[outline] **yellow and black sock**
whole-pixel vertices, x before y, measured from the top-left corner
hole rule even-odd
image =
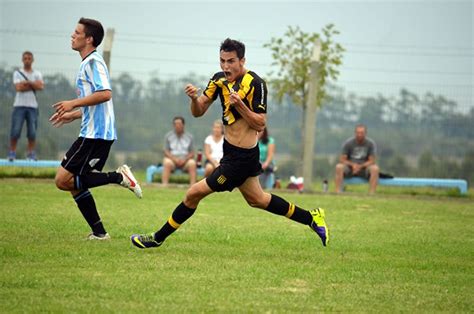
[[[285,216],[290,219],[295,221],[306,225],[310,225],[313,219],[309,212],[293,204],[288,202],[277,195],[271,194],[271,198],[270,202],[268,206],[265,210],[275,214]]]
[[[84,190],[77,194],[74,199],[83,216],[91,228],[92,231],[97,234],[106,234],[106,232],[99,216],[94,199],[92,195],[89,190]]]
[[[156,232],[154,237],[156,242],[162,242],[170,235],[179,228],[182,223],[183,223],[193,215],[196,209],[188,208],[182,201],[172,213],[167,222],[163,225],[161,229]]]

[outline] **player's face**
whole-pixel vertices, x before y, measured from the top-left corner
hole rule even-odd
[[[76,51],[80,51],[86,47],[88,40],[88,38],[90,39],[90,37],[87,37],[86,36],[84,28],[84,25],[78,23],[74,31],[71,35],[71,48]]]
[[[31,67],[32,64],[34,59],[33,60],[33,56],[29,54],[24,54],[22,57],[22,61],[24,65],[25,68],[27,68]]]
[[[222,135],[223,131],[222,125],[219,123],[214,123],[213,126],[213,130],[212,128],[213,135],[218,137]]]
[[[220,51],[220,66],[225,75],[228,82],[233,82],[240,77],[244,75],[245,69],[244,71],[245,58],[239,59],[236,51],[227,52],[223,51]]]
[[[179,119],[177,119],[173,121],[175,132],[178,134],[182,134],[184,131],[184,126],[183,122]]]
[[[356,141],[361,142],[363,142],[365,138],[366,134],[365,128],[361,127],[357,127],[355,131],[355,135]]]

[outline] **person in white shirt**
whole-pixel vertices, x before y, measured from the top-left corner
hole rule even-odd
[[[35,151],[36,141],[36,133],[38,122],[38,103],[36,97],[36,91],[44,89],[44,83],[40,72],[33,70],[32,65],[34,61],[33,53],[29,51],[25,51],[22,55],[23,69],[14,71],[13,76],[13,82],[15,86],[16,93],[12,118],[10,137],[10,148],[8,158],[11,161],[15,160],[16,154],[17,143],[22,131],[23,122],[26,120],[28,145],[27,148],[27,159],[32,160],[37,160]]]
[[[219,165],[220,160],[223,156],[224,127],[221,120],[216,120],[213,124],[212,130],[212,134],[207,136],[204,142],[204,151],[206,159],[205,166],[205,171],[204,176],[206,177],[212,173]]]

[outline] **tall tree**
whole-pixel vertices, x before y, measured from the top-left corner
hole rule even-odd
[[[274,61],[271,65],[277,68],[277,72],[271,72],[269,82],[276,97],[277,102],[281,103],[285,96],[291,97],[292,103],[303,108],[302,131],[302,138],[314,143],[315,134],[304,134],[305,126],[304,118],[309,106],[320,107],[323,101],[327,95],[326,90],[328,79],[337,80],[339,73],[338,68],[341,64],[342,56],[344,49],[341,45],[333,40],[333,37],[339,33],[335,28],[333,24],[328,24],[322,30],[322,35],[315,33],[305,33],[298,27],[289,26],[283,37],[279,38],[272,38],[269,43],[263,45],[272,51],[272,57]],[[317,90],[314,104],[308,104],[308,99],[311,76],[311,60],[314,44],[320,39],[321,47],[320,60],[317,68],[318,74]]]

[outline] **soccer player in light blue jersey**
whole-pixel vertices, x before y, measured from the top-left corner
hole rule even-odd
[[[104,36],[104,30],[100,22],[92,19],[81,18],[71,36],[71,45],[72,49],[79,52],[82,60],[76,80],[76,86],[77,98],[72,100],[63,100],[53,105],[55,112],[50,119],[53,126],[58,127],[77,119],[81,119],[81,124],[79,136],[65,155],[55,177],[56,186],[61,190],[70,191],[82,214],[93,232],[87,238],[93,240],[104,240],[110,238],[102,223],[96,207],[94,199],[89,189],[95,187],[113,183],[120,184],[134,192],[137,197],[142,198],[141,187],[127,165],[120,166],[117,171],[105,173],[101,172],[107,160],[111,146],[117,138],[111,88],[108,70],[103,58],[96,50]]]

